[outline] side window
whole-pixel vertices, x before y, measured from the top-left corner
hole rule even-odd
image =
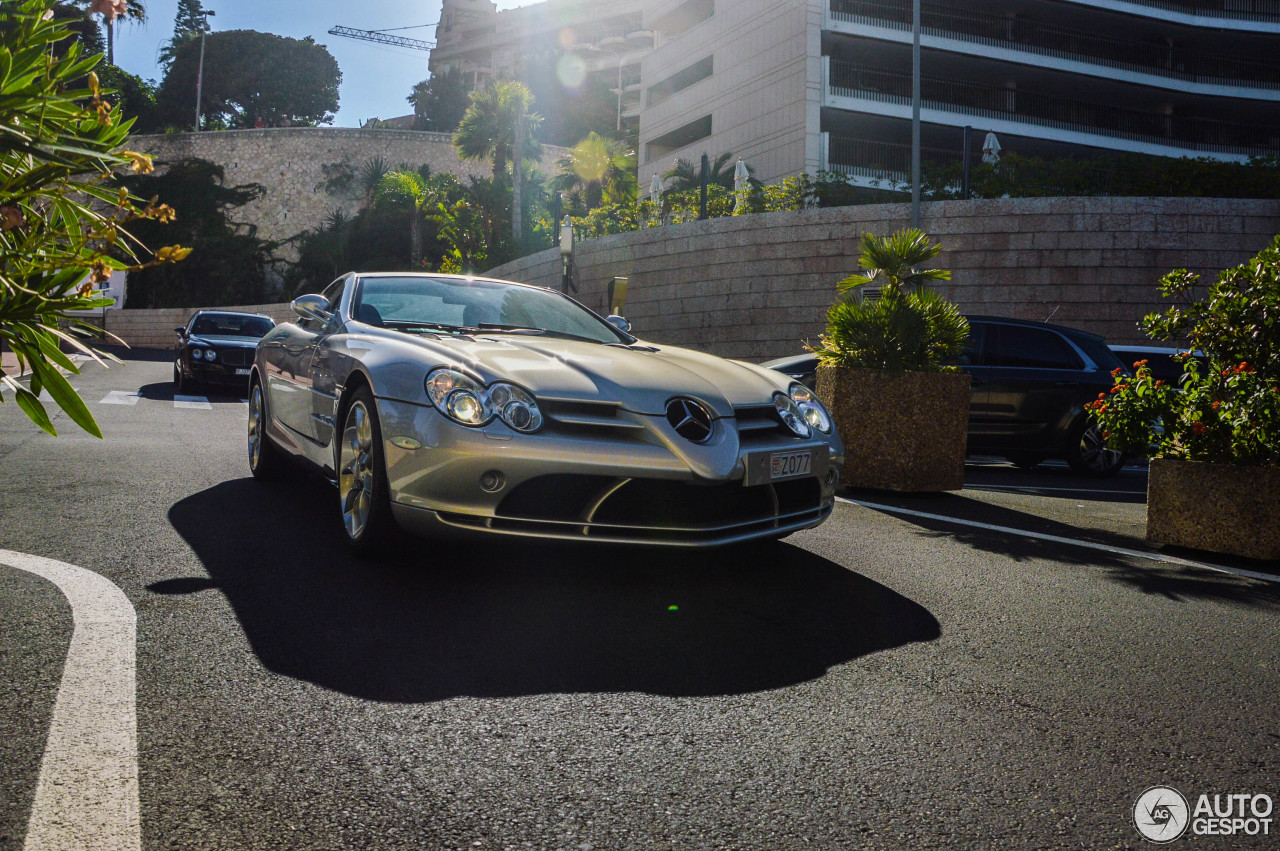
[[[1056,333],[1047,329],[1009,325],[997,325],[990,329],[986,343],[986,364],[996,366],[1050,369],[1063,369],[1078,370],[1083,368],[1083,363],[1071,347]]]
[[[331,310],[336,310],[340,304],[344,289],[349,279],[345,277],[339,279],[331,284],[323,291],[322,295],[328,300]]]
[[[970,322],[970,334],[965,347],[958,360],[959,365],[970,366],[986,365],[983,355],[984,347],[984,341],[987,336],[988,327],[985,323],[975,322]]]

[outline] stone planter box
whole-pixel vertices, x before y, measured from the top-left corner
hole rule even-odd
[[[1280,560],[1280,468],[1239,466],[1153,458],[1150,462],[1147,504],[1147,537],[1149,541],[1260,559]]]
[[[932,492],[962,489],[970,395],[970,376],[963,374],[896,372],[860,369],[840,369],[820,365],[817,372],[817,393],[830,410],[846,446],[846,457],[841,482],[847,486],[907,492]]]

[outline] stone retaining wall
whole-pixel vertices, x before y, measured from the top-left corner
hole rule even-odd
[[[922,205],[922,228],[944,245],[935,266],[952,270],[952,281],[938,288],[966,313],[1000,315],[1058,323],[1103,334],[1112,342],[1149,343],[1135,323],[1147,313],[1162,308],[1155,282],[1172,268],[1185,267],[1214,279],[1221,269],[1246,261],[1280,233],[1280,201],[1120,198],[1043,198],[936,202]],[[886,234],[909,225],[909,205],[895,204],[808,210],[717,219],[576,242],[579,299],[594,310],[605,310],[605,288],[614,275],[630,279],[626,314],[638,336],[648,340],[691,346],[724,356],[760,360],[802,352],[805,340],[817,344],[838,281],[856,270],[861,233]],[[493,276],[559,288],[561,259],[553,249],[489,270]]]
[[[482,177],[492,173],[490,161],[460,161],[451,144],[451,134],[399,130],[339,128],[266,128],[245,130],[133,136],[129,147],[155,157],[159,166],[189,158],[201,158],[223,167],[227,186],[257,183],[265,187],[265,195],[234,212],[233,219],[257,227],[259,236],[270,241],[284,240],[322,224],[333,209],[353,214],[364,200],[355,192],[328,192],[325,185],[330,176],[325,169],[345,163],[357,171],[363,163],[380,156],[390,167],[429,165],[433,172],[453,173],[464,181],[471,176]],[[555,160],[566,155],[566,149],[546,145],[542,162],[543,173],[555,174]],[[285,245],[280,252],[281,259],[296,260],[296,249]]]
[[[1116,343],[1149,343],[1135,324],[1143,315],[1163,307],[1154,284],[1172,268],[1185,267],[1214,279],[1219,270],[1248,260],[1280,231],[1280,202],[1202,199],[1065,199],[943,202],[924,205],[923,227],[945,246],[935,265],[953,270],[952,281],[938,288],[966,312],[1046,320],[1099,333]],[[907,226],[908,205],[874,205],[733,217],[577,242],[578,300],[604,313],[606,287],[615,275],[630,279],[626,313],[637,334],[648,340],[693,347],[726,356],[757,361],[801,352],[805,341],[817,343],[839,280],[856,270],[860,234],[867,231],[882,234]],[[107,311],[107,328],[135,346],[172,346],[174,327],[187,321],[192,309]],[[553,248],[489,271],[492,276],[559,288],[561,258]],[[287,304],[225,308],[266,313],[280,322],[293,316]]]
[[[176,344],[175,328],[185,325],[196,310],[192,308],[169,308],[165,309],[125,310],[106,310],[101,320],[92,319],[93,324],[104,326],[107,331],[116,335],[133,348],[173,348]],[[278,323],[292,320],[294,315],[288,303],[276,304],[220,307],[210,309],[227,311],[266,314]]]

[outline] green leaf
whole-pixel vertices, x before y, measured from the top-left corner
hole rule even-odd
[[[23,388],[19,388],[16,395],[16,401],[20,409],[24,411],[31,421],[51,435],[56,437],[57,433],[46,411],[36,395]]]
[[[41,360],[37,359],[31,362],[33,372],[41,381],[59,407],[71,417],[74,422],[91,435],[100,438],[104,437],[101,432],[85,403],[58,370]]]

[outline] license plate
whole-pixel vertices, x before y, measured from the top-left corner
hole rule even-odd
[[[235,371],[235,375],[240,376],[248,376],[250,373],[250,369],[246,368],[237,368]]]
[[[806,450],[797,452],[775,453],[770,455],[770,479],[781,479],[810,474],[811,468],[811,451]]]

